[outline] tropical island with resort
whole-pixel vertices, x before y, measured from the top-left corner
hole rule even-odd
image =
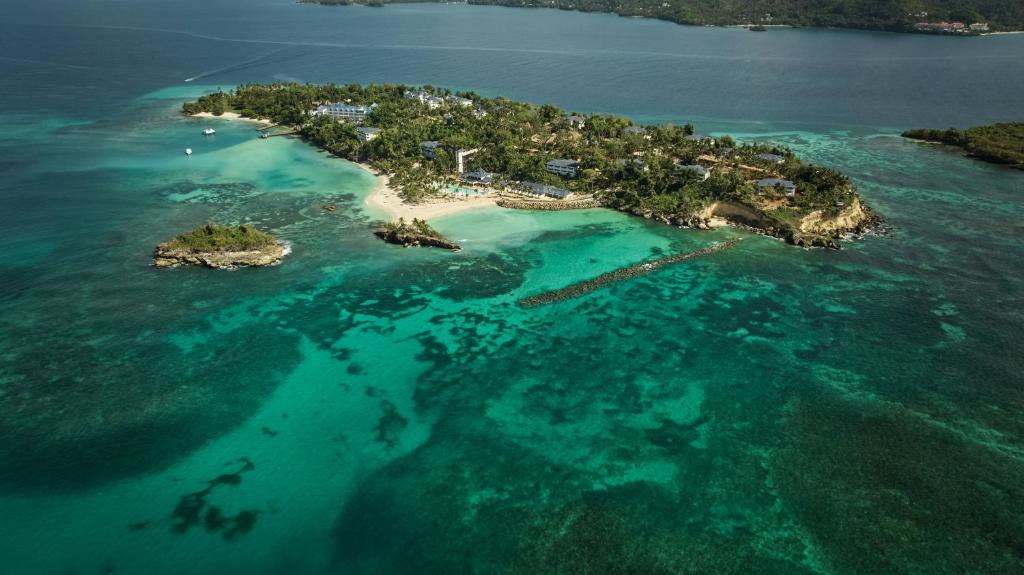
[[[875,0],[557,0],[467,0],[460,2],[445,0],[298,0],[299,3],[335,6],[359,5],[372,7],[411,2],[487,5],[523,8],[550,8],[585,12],[610,13],[625,17],[653,18],[685,25],[722,26],[743,26],[755,31],[765,31],[767,27],[829,27],[964,36],[1024,30],[1024,5],[1018,0],[894,0],[882,2]]]
[[[903,132],[902,136],[911,139],[942,144],[962,149],[967,156],[991,163],[1005,165],[1024,170],[1024,122],[1013,122],[979,126],[963,130],[954,128],[943,129],[914,129]]]
[[[707,228],[730,222],[801,246],[838,247],[837,238],[866,230],[879,220],[862,201],[849,178],[835,170],[803,162],[787,148],[759,143],[739,143],[729,136],[700,135],[691,125],[640,126],[619,115],[568,113],[559,108],[425,86],[385,85],[347,85],[252,84],[205,95],[182,106],[188,115],[223,115],[268,121],[330,153],[374,171],[381,180],[367,201],[396,218],[415,219],[414,223],[379,235],[406,245],[434,245],[426,232],[418,243],[407,241],[426,218],[480,206],[547,210],[607,207],[679,227]]]

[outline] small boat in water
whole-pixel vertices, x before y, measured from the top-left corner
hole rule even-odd
[[[260,135],[260,138],[263,139],[268,139],[270,136],[270,134],[266,132],[262,132]]]
[[[191,148],[186,148],[185,152],[186,156],[189,156],[189,158],[192,154],[193,153]]]
[[[207,136],[216,134],[216,131],[212,128],[207,128],[202,131],[203,135],[207,135]]]

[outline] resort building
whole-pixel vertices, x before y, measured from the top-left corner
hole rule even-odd
[[[470,99],[452,95],[447,98],[448,102],[452,104],[464,107],[469,107],[473,105],[473,101]]]
[[[688,165],[676,164],[675,167],[678,171],[682,171],[689,172],[693,174],[702,181],[706,181],[710,176],[711,170],[703,166],[695,164]]]
[[[577,115],[572,115],[567,117],[567,120],[571,128],[576,129],[581,129],[585,127],[586,121],[585,117]]]
[[[913,30],[919,32],[924,32],[944,34],[960,34],[966,32],[966,25],[962,22],[950,22],[943,21],[939,22],[923,22],[914,24]]]
[[[437,149],[441,147],[441,143],[437,141],[425,141],[420,143],[421,150],[426,157],[432,159],[436,159],[437,155]]]
[[[642,136],[649,139],[646,128],[641,126],[628,126],[622,130],[623,135],[628,136]]]
[[[351,121],[355,123],[360,123],[373,112],[378,104],[364,105],[355,105],[340,103],[334,103],[320,106],[310,113],[314,116],[324,116],[339,120]]]
[[[576,177],[580,163],[576,160],[566,159],[556,159],[546,162],[545,169],[549,172],[565,177],[572,178]]]
[[[690,142],[694,142],[701,145],[709,145],[713,146],[715,143],[715,139],[709,136],[701,134],[690,134],[692,135],[687,135],[685,139]]]
[[[573,195],[571,191],[541,183],[528,181],[526,182],[520,182],[522,189],[525,194],[539,197],[544,196],[559,199],[567,199]]]
[[[403,95],[407,99],[412,99],[424,104],[429,108],[432,109],[438,108],[444,104],[444,100],[425,91],[421,90],[417,91],[407,92]]]
[[[777,154],[767,153],[760,153],[755,157],[759,160],[771,163],[777,164],[781,164],[785,162],[785,157]]]
[[[647,168],[643,160],[636,158],[631,159],[619,159],[615,160],[616,166],[621,167],[625,167],[631,164],[633,165],[642,171],[647,171]]]
[[[465,170],[465,163],[468,158],[477,153],[480,149],[474,148],[472,149],[458,149],[456,152],[456,163],[457,173],[462,174]]]
[[[477,184],[490,185],[493,181],[495,175],[480,168],[476,169],[476,170],[463,174],[462,179],[465,183]]]
[[[981,33],[988,32],[990,28],[989,29],[989,24],[985,23],[972,23],[969,27],[969,31],[976,33]]]
[[[796,185],[792,181],[778,178],[765,178],[757,181],[756,184],[758,191],[762,193],[767,189],[781,189],[786,195],[791,197],[795,195],[796,191]]]
[[[363,142],[368,142],[372,140],[378,136],[382,129],[371,127],[357,127],[356,130],[358,138]]]

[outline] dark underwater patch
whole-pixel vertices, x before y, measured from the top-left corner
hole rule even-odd
[[[77,489],[162,467],[246,420],[298,361],[297,337],[254,325],[212,338],[205,344],[186,354],[157,337],[120,347],[104,340],[95,346],[67,337],[67,333],[26,337],[9,351],[1,367],[9,380],[0,399],[0,409],[7,414],[0,422],[0,483],[11,489]]]
[[[241,457],[238,462],[241,466],[237,471],[222,474],[209,481],[206,488],[181,497],[171,516],[173,522],[172,531],[176,533],[184,533],[195,527],[202,525],[208,533],[221,533],[225,539],[232,540],[249,532],[258,520],[258,512],[254,510],[244,510],[233,516],[225,515],[220,508],[207,503],[206,499],[220,485],[236,486],[241,483],[243,474],[256,468],[249,458]]]
[[[795,405],[786,427],[786,441],[774,463],[773,476],[786,505],[792,509],[817,543],[824,549],[833,567],[840,573],[1020,573],[1024,562],[1024,467],[1019,458],[966,438],[956,432],[894,404],[843,400],[839,394],[827,389],[807,396]]]

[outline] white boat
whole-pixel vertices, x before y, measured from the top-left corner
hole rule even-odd
[[[203,135],[207,135],[207,136],[216,134],[216,131],[212,128],[207,128],[202,131]]]
[[[187,156],[191,156],[192,154],[192,149],[190,148],[186,148],[185,153]]]

